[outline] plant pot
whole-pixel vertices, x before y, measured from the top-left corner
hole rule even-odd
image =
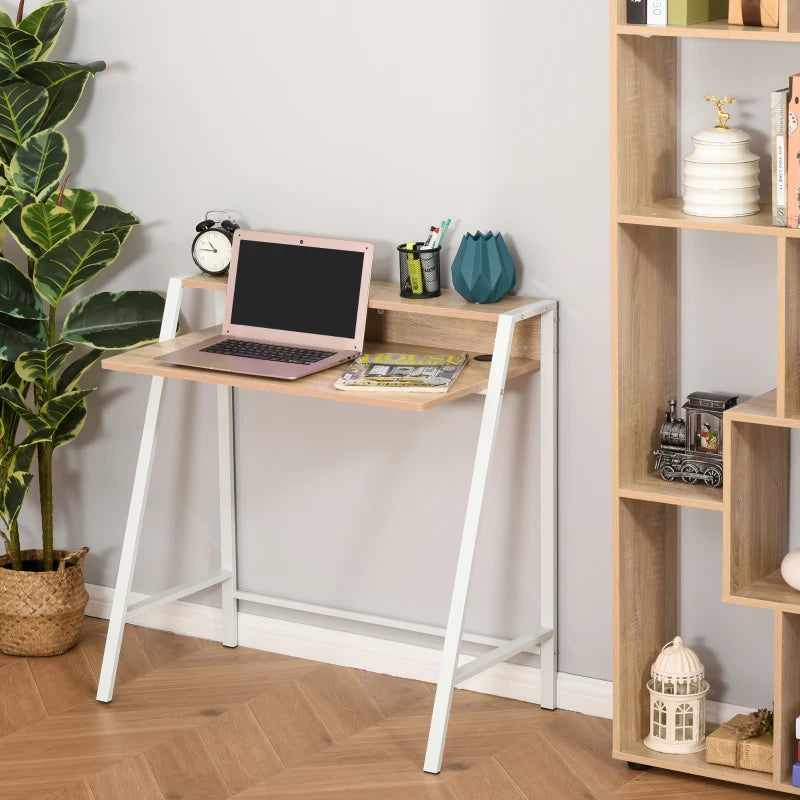
[[[21,555],[25,569],[17,571],[11,569],[9,556],[0,556],[0,651],[9,655],[32,656],[48,656],[64,653],[76,644],[80,635],[84,611],[88,601],[88,594],[84,584],[83,561],[89,549],[83,548],[75,552],[53,551],[59,567],[54,571],[42,571],[43,552],[39,550],[23,550]]]

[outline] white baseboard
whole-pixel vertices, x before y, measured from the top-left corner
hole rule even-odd
[[[340,631],[252,614],[239,613],[239,644],[246,647],[410,679],[435,682],[438,677],[440,650],[366,635]],[[181,601],[177,601],[137,616],[134,624],[180,634],[218,641],[221,637],[220,609]],[[460,688],[533,703],[540,702],[540,670],[534,667],[501,662],[461,684]],[[558,708],[610,719],[613,715],[613,685],[609,681],[563,673],[558,674]],[[86,611],[88,615],[106,619],[110,616],[113,588],[87,584],[90,599]],[[707,720],[712,723],[725,721],[738,713],[748,713],[753,709],[710,701],[707,705]],[[147,599],[147,595],[131,592],[130,603]]]

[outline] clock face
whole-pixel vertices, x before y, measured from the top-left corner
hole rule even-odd
[[[192,254],[195,261],[202,270],[212,274],[217,274],[225,271],[230,265],[232,249],[232,242],[223,231],[211,229],[200,233],[196,236],[192,248]]]

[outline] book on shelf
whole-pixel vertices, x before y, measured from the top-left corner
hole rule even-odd
[[[728,15],[728,0],[669,0],[668,7],[667,20],[669,25],[687,26],[719,19],[725,19]]]
[[[800,227],[798,223],[800,219],[800,127],[798,123],[798,115],[800,115],[800,73],[790,76],[790,83],[787,110],[787,153],[786,157],[787,165],[787,227],[794,228]]]
[[[772,220],[774,226],[787,227],[787,165],[786,161],[787,145],[787,105],[789,88],[771,91],[772,186]]]
[[[334,384],[337,389],[348,390],[427,392],[446,392],[457,378],[469,359],[466,353],[417,354],[411,353],[392,353],[384,352],[364,354],[350,364],[346,371]]]
[[[667,0],[647,0],[647,25],[667,25],[668,8],[668,4]]]
[[[627,0],[627,24],[646,24],[647,20],[647,7],[646,0]]]

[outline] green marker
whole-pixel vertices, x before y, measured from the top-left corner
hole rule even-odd
[[[417,254],[416,246],[416,242],[413,241],[406,244],[407,256],[407,264],[412,292],[415,294],[423,294],[423,282],[421,261]]]

